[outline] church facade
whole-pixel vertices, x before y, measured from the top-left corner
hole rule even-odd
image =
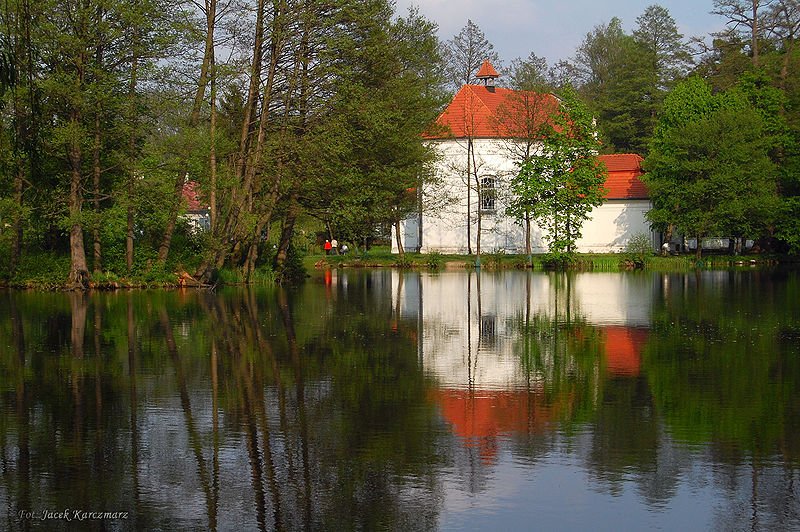
[[[506,215],[511,178],[517,173],[521,154],[537,149],[537,143],[522,131],[530,117],[544,116],[559,105],[554,95],[517,92],[493,85],[498,73],[486,61],[477,75],[483,84],[463,86],[437,120],[436,132],[426,138],[438,155],[433,171],[435,178],[418,191],[419,211],[400,224],[401,243],[406,251],[464,253],[477,250],[478,216],[481,222],[480,247],[482,252],[524,253],[526,246],[526,223]],[[599,155],[608,170],[605,203],[594,209],[582,228],[582,236],[576,243],[578,252],[621,252],[633,235],[647,234],[655,246],[656,239],[644,216],[651,207],[646,188],[640,180],[642,158],[635,154]],[[531,223],[531,252],[542,253],[548,250],[542,229]],[[523,98],[526,102],[526,117],[508,116],[514,113]],[[392,250],[398,252],[398,244],[393,233]]]

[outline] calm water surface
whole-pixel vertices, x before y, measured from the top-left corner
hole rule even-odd
[[[215,529],[402,530],[571,529],[800,530],[800,275],[796,272],[737,271],[666,274],[406,273],[383,271],[325,272],[296,289],[103,293],[83,294],[0,292],[0,529]],[[74,514],[75,510],[119,515]]]

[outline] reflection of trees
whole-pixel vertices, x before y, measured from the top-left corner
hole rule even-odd
[[[551,308],[546,313],[532,314],[530,302],[532,298],[530,282],[526,282],[526,303],[524,315],[515,317],[512,330],[516,330],[517,344],[515,351],[519,355],[529,389],[541,390],[548,401],[553,404],[557,402],[566,408],[559,409],[565,420],[586,418],[586,412],[591,412],[597,399],[597,392],[602,383],[599,377],[599,365],[602,359],[602,338],[597,330],[589,325],[584,317],[573,311],[572,274],[551,274],[552,290]]]
[[[618,492],[632,469],[642,475],[642,483],[665,491],[655,499],[663,500],[671,495],[669,477],[675,478],[675,472],[659,462],[661,433],[658,420],[653,411],[649,389],[645,376],[616,378],[605,370],[606,358],[613,347],[605,329],[588,323],[585,317],[575,310],[574,274],[550,274],[551,285],[550,306],[545,313],[532,314],[530,302],[532,296],[530,279],[526,284],[526,304],[523,315],[516,318],[516,328],[519,332],[517,348],[526,377],[527,385],[533,401],[546,405],[561,423],[562,429],[580,440],[590,439],[579,444],[594,478],[613,493]],[[525,434],[517,434],[519,447],[526,448],[531,458],[548,451],[547,438],[528,430]]]
[[[427,400],[427,386],[416,358],[416,320],[392,322],[392,306],[385,303],[383,280],[359,277],[348,287],[348,297],[319,298],[317,287],[261,291],[94,294],[77,298],[62,294],[3,294],[0,318],[0,500],[7,503],[2,529],[26,526],[15,518],[17,509],[64,507],[129,511],[131,518],[124,526],[167,529],[296,528],[429,528],[435,525],[440,497],[437,493],[438,421]]]
[[[800,291],[796,275],[782,278],[757,272],[712,272],[702,277],[672,276],[667,278],[664,298],[654,312],[652,334],[658,339],[649,343],[644,357],[656,405],[674,433],[682,438],[698,442],[715,441],[731,449],[766,457],[778,451],[794,462],[800,460],[800,447],[787,428],[797,429],[800,416],[797,406],[800,395],[800,344],[786,340],[787,328],[796,327],[791,317],[800,315]]]
[[[754,272],[706,272],[691,276],[665,276],[662,281],[663,296],[654,312],[652,334],[657,340],[649,342],[644,358],[655,405],[671,433],[682,439],[701,444],[712,442],[710,451],[714,461],[725,465],[726,476],[718,482],[726,487],[731,507],[718,516],[721,528],[748,521],[756,528],[783,529],[799,522],[796,507],[797,482],[800,477],[800,447],[796,436],[800,427],[800,343],[791,340],[800,312],[800,286],[797,274]],[[795,511],[787,511],[787,496],[794,501]]]

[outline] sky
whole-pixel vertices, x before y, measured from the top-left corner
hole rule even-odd
[[[712,8],[712,0],[578,0],[396,0],[397,13],[403,16],[411,5],[417,6],[421,14],[439,26],[439,38],[443,41],[451,39],[471,20],[481,29],[498,54],[503,65],[508,65],[512,59],[519,57],[525,58],[532,52],[547,59],[549,64],[572,57],[578,46],[595,26],[607,23],[614,15],[622,20],[624,30],[629,34],[636,26],[636,19],[648,6],[656,3],[666,8],[675,20],[679,30],[687,39],[696,36],[705,37],[724,28],[724,18],[709,14]]]

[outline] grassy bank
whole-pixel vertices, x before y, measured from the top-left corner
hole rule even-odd
[[[136,268],[129,274],[120,274],[110,271],[90,274],[90,289],[104,290],[125,289],[198,287],[202,285],[187,272],[194,272],[197,265],[184,262],[171,262],[164,266],[159,266],[152,263],[146,268]],[[69,271],[70,263],[70,256],[52,253],[38,253],[23,256],[22,261],[14,276],[0,276],[0,287],[45,290],[63,290]],[[260,267],[246,280],[240,271],[229,269],[220,270],[215,275],[211,285],[263,285],[274,284],[275,276],[269,267]]]
[[[612,272],[639,269],[654,271],[690,271],[698,268],[713,269],[723,269],[739,267],[755,267],[772,266],[781,263],[798,263],[798,258],[772,255],[749,255],[745,256],[725,255],[706,255],[699,262],[694,255],[684,255],[635,257],[624,253],[609,253],[607,254],[576,254],[575,259],[568,269],[579,271],[603,271]],[[455,269],[471,269],[477,267],[477,256],[471,255],[406,253],[403,261],[398,255],[390,253],[389,248],[377,247],[365,253],[350,253],[346,255],[330,256],[319,254],[305,256],[304,263],[306,269],[329,267],[359,268],[368,267],[389,267],[432,270]],[[487,270],[530,269],[537,271],[545,271],[550,269],[547,255],[539,254],[530,256],[500,253],[483,253],[480,258],[480,268]]]

